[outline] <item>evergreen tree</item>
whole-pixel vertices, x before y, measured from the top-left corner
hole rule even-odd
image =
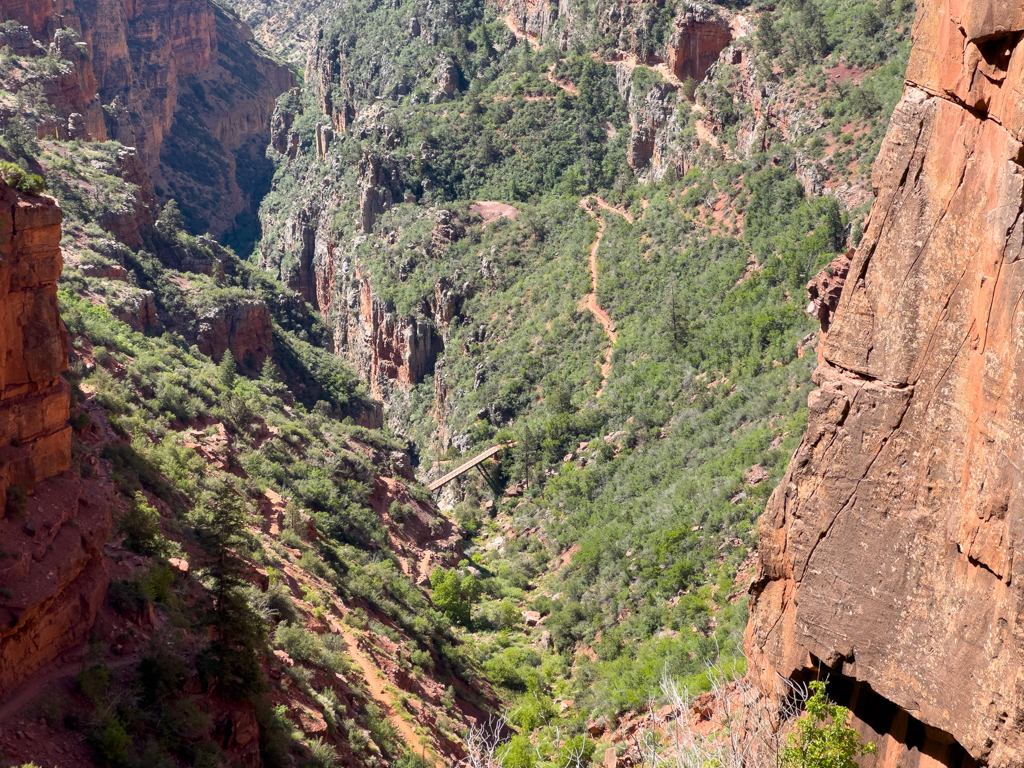
[[[757,32],[757,41],[759,49],[773,59],[781,53],[781,37],[778,31],[775,27],[773,15],[772,11],[763,11],[758,19]]]
[[[800,38],[797,42],[797,52],[800,59],[809,62],[817,62],[828,53],[829,47],[828,38],[823,15],[821,11],[813,0],[806,0],[799,14],[800,28]]]
[[[530,474],[537,461],[538,441],[528,424],[523,424],[515,449],[514,455],[516,463],[516,474],[525,480],[528,488],[530,483]]]
[[[678,298],[678,288],[674,279],[669,282],[667,303],[669,318],[669,328],[673,351],[678,352],[684,347],[689,330],[688,307],[686,300]]]
[[[175,200],[170,198],[164,205],[161,210],[156,222],[156,227],[159,232],[166,237],[173,237],[185,229],[185,221]]]
[[[3,142],[11,152],[22,158],[33,159],[39,154],[40,149],[34,132],[24,120],[19,112],[15,112],[2,133]]]
[[[260,619],[251,609],[241,591],[246,563],[238,553],[238,549],[244,545],[247,517],[241,498],[229,484],[219,484],[214,490],[206,494],[197,512],[200,522],[196,530],[208,560],[203,572],[210,582],[210,591],[213,603],[209,620],[213,634],[211,642],[201,660],[201,670],[209,683],[215,681],[219,692],[229,697],[241,697],[256,691],[260,688],[261,671],[257,658],[257,651],[262,643],[265,629]]]
[[[229,390],[233,388],[235,384],[237,375],[237,367],[232,353],[230,349],[226,349],[224,352],[218,367],[218,378],[222,386]]]
[[[276,384],[280,381],[276,364],[274,363],[273,358],[268,356],[264,361],[261,371],[260,382],[268,385]]]
[[[843,222],[838,201],[833,198],[828,197],[823,200],[824,212],[824,234],[826,249],[834,253],[839,253],[845,250],[846,242],[846,229]]]

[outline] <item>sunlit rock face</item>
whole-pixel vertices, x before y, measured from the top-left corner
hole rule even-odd
[[[819,664],[893,710],[889,723],[865,728],[881,738],[878,764],[890,765],[903,752],[949,766],[975,760],[998,767],[1024,764],[1020,723],[1024,722],[1024,604],[1021,599],[1024,559],[1017,554],[1024,527],[1021,449],[1024,435],[1024,263],[1021,259],[1024,236],[1024,45],[1024,6],[992,0],[925,0],[918,13],[906,89],[872,173],[876,198],[863,241],[853,257],[833,321],[823,342],[807,432],[760,523],[761,570],[753,589],[747,647],[760,671],[791,676]],[[929,737],[909,743],[907,720],[925,726]],[[893,724],[902,711],[902,732]]]

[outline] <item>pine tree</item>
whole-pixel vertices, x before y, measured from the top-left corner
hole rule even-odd
[[[234,488],[227,484],[220,484],[206,496],[197,512],[201,520],[197,532],[208,559],[204,572],[211,585],[210,590],[213,603],[209,621],[213,629],[213,638],[200,664],[208,680],[215,678],[219,692],[229,697],[240,697],[259,690],[261,674],[256,652],[262,642],[265,629],[260,619],[251,609],[240,590],[244,583],[245,562],[237,551],[244,543],[247,520],[243,503]]]
[[[177,203],[174,199],[170,199],[163,206],[157,219],[156,226],[157,230],[166,237],[171,237],[175,236],[185,228],[185,222]]]
[[[268,356],[264,361],[261,371],[260,379],[261,383],[269,385],[280,383],[276,364],[274,363],[273,358]]]
[[[530,481],[530,473],[536,463],[536,457],[538,446],[537,439],[527,423],[522,428],[516,445],[515,456],[518,472],[525,480],[528,489]]]
[[[773,13],[770,11],[763,11],[758,19],[757,34],[757,41],[759,49],[772,58],[777,57],[781,52],[781,37],[774,25]]]
[[[833,198],[827,198],[822,202],[825,208],[824,225],[824,235],[827,249],[834,253],[841,253],[846,247],[846,229],[843,222],[838,202]]]
[[[226,349],[224,352],[218,367],[218,378],[222,386],[229,390],[234,388],[237,375],[237,367],[232,353],[230,349]]]

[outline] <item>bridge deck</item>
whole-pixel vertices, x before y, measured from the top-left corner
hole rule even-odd
[[[434,491],[493,456],[509,445],[503,443],[491,447],[445,475],[429,484],[427,489]]]

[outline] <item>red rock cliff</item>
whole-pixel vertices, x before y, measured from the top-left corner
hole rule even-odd
[[[1018,766],[1024,763],[1024,556],[1018,556],[1018,540],[1024,539],[1023,447],[1024,443],[1024,216],[1024,44],[1024,6],[999,0],[924,0],[918,13],[904,99],[896,109],[873,175],[876,198],[863,242],[853,258],[832,326],[822,344],[807,432],[760,523],[761,572],[752,589],[748,651],[759,670],[791,676],[821,663],[846,685],[865,731],[879,739],[878,765],[965,765]]]
[[[89,57],[74,58],[74,45],[64,45],[76,66],[74,88],[69,85],[69,101],[84,102],[86,135],[96,140],[113,139],[136,148],[163,199],[176,196],[194,229],[221,234],[235,226],[238,213],[255,213],[259,200],[253,188],[266,182],[256,177],[270,136],[270,122],[277,96],[295,84],[291,71],[258,49],[247,26],[208,0],[153,0],[143,3],[126,0],[59,0],[52,4],[15,0],[0,0],[3,19],[17,19],[41,40],[60,38],[62,26],[73,28],[87,45]],[[89,99],[97,92],[105,110]]]
[[[82,481],[72,469],[69,387],[59,375],[67,366],[67,336],[59,316],[55,284],[61,272],[61,211],[50,198],[20,196],[0,181],[0,437],[0,539],[4,553],[0,567],[0,697],[43,664],[84,639],[106,590],[108,579],[100,548],[109,534],[111,524],[109,506],[102,491],[93,487],[87,492]]]

